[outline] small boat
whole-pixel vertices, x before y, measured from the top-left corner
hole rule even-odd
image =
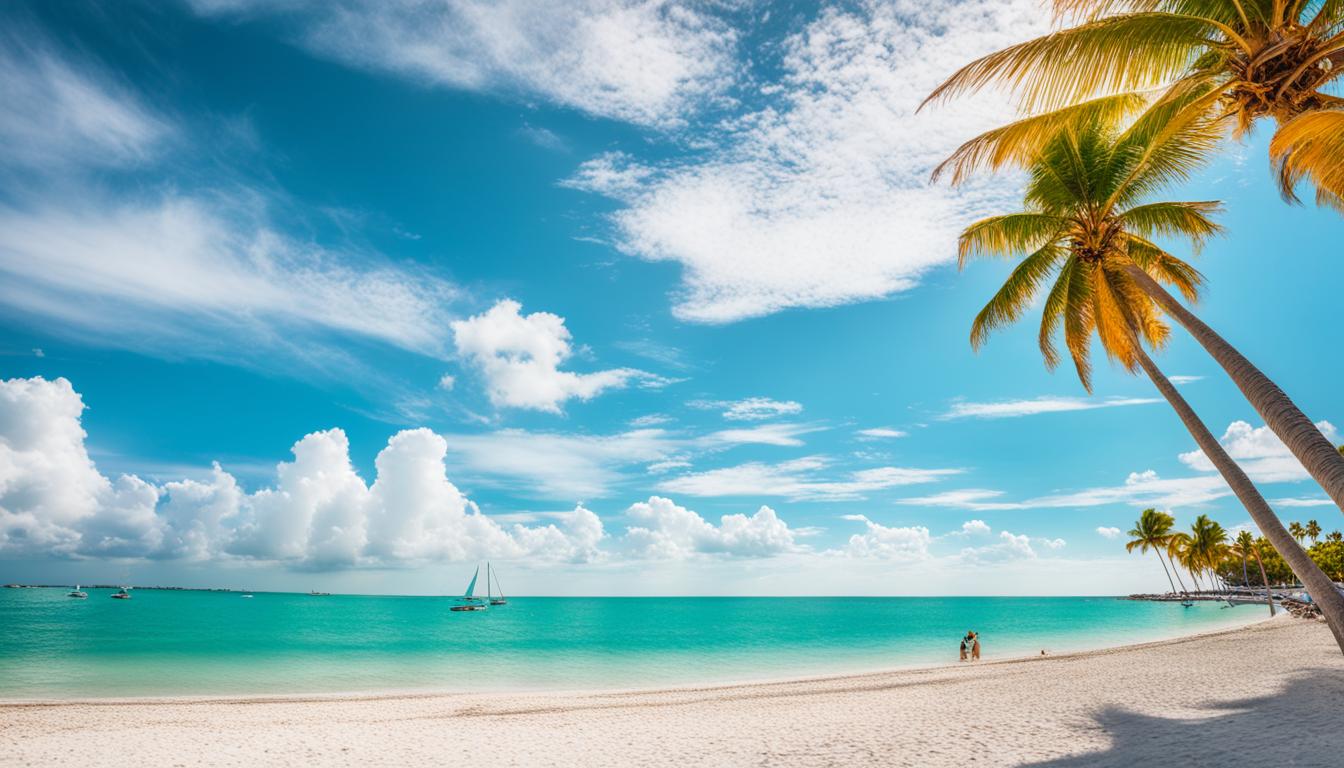
[[[327,592],[323,592],[314,590],[308,593],[309,596],[331,596],[331,593]]]
[[[245,593],[241,595],[242,598],[246,598],[249,599],[254,597],[254,595],[250,593]]]
[[[77,584],[73,591],[69,592],[67,596],[71,598],[81,599],[85,599],[88,597],[87,593],[81,590],[80,585]]]
[[[127,600],[131,599],[131,595],[126,587],[122,587],[116,592],[111,595],[111,598],[116,599],[122,599]]]
[[[487,563],[487,599],[490,606],[501,606],[508,603],[503,593],[501,585],[498,591],[498,597],[495,597],[492,591],[492,579],[494,585],[498,587],[497,575],[493,574],[490,563]]]
[[[479,574],[479,566],[478,566],[464,594],[459,600],[459,604],[450,606],[449,610],[455,612],[480,611],[487,610],[488,606],[486,602],[474,596],[474,591]]]

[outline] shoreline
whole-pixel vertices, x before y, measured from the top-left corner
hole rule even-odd
[[[1238,763],[1329,767],[1337,763],[1338,702],[1344,699],[1344,660],[1323,622],[1284,619],[1208,633],[1057,656],[1013,658],[919,669],[741,684],[620,691],[514,694],[427,694],[327,697],[100,700],[0,704],[0,765],[66,764],[92,766],[199,765],[203,766],[276,765],[539,764],[578,768],[645,766],[901,766],[1030,765],[1054,768],[1148,765],[1224,766]],[[1265,730],[1266,723],[1293,723],[1293,736]]]
[[[633,687],[618,686],[608,687],[488,687],[484,689],[399,689],[281,693],[208,694],[123,695],[68,697],[0,697],[0,707],[82,706],[207,705],[245,705],[253,703],[367,702],[483,695],[622,695],[676,693],[680,691],[699,691],[833,682],[900,674],[1040,661],[1046,659],[1063,659],[1179,643],[1233,633],[1290,617],[1286,611],[1280,611],[1274,617],[1264,616],[1228,627],[1113,646],[1096,646],[1050,653],[1046,656],[1023,654],[970,662],[915,663],[837,671],[832,674],[802,674],[773,677],[726,679],[719,681],[692,681]]]
[[[1063,660],[1177,644],[1238,633],[1263,625],[1293,619],[1284,610],[1273,617],[1262,617],[1226,628],[1137,642],[1069,650],[1044,656],[1028,654],[986,659],[976,662],[946,662],[890,666],[825,674],[803,674],[794,676],[751,678],[717,681],[700,681],[636,687],[584,688],[385,689],[387,690],[238,694],[167,695],[52,698],[0,697],[0,710],[9,707],[27,708],[81,706],[228,705],[352,702],[369,702],[473,696],[581,696],[673,694],[683,692],[700,692],[804,684],[825,684],[912,673],[1019,664],[1052,660]]]

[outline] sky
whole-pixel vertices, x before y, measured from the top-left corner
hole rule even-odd
[[[929,170],[964,140],[1011,117],[1011,104],[993,93],[915,113],[927,92],[968,59],[1048,30],[1047,13],[1033,0],[826,3],[498,2],[227,0],[7,3],[0,14],[0,581],[95,582],[408,594],[456,593],[487,559],[514,594],[1114,594],[1165,586],[1156,558],[1124,553],[1124,534],[1145,506],[1170,510],[1182,527],[1206,513],[1233,529],[1250,521],[1150,383],[1099,360],[1092,395],[1066,370],[1045,370],[1029,318],[972,352],[969,323],[1012,265],[998,261],[955,268],[956,234],[971,220],[1020,206],[1020,179],[1009,173],[956,189],[928,183]],[[1196,311],[1271,376],[1333,440],[1340,441],[1338,309],[1344,224],[1336,212],[1283,203],[1271,183],[1263,129],[1225,149],[1169,199],[1223,200],[1226,235],[1192,257],[1210,284]],[[1284,517],[1344,529],[1344,520],[1210,359],[1180,329],[1156,359]]]

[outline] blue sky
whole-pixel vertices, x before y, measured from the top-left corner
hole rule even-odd
[[[0,574],[7,580],[97,580],[422,593],[454,589],[478,560],[507,561],[513,590],[543,594],[772,593],[1109,593],[1161,586],[1161,571],[1111,538],[1148,505],[1171,509],[1182,524],[1205,512],[1231,527],[1248,521],[1149,383],[1100,363],[1093,396],[1067,371],[1045,371],[1029,320],[971,352],[968,324],[1009,266],[983,262],[957,274],[954,237],[975,216],[1013,209],[1018,181],[1002,176],[960,191],[926,184],[928,170],[958,143],[1010,114],[993,96],[914,115],[918,100],[961,62],[1046,29],[1035,2],[665,5],[657,3],[332,3],[202,0],[183,4],[115,3],[9,4],[3,14],[0,135]],[[1344,230],[1337,213],[1283,204],[1270,184],[1263,134],[1233,144],[1174,199],[1223,199],[1228,234],[1196,258],[1210,285],[1198,311],[1286,389],[1313,419],[1341,424],[1334,315],[1344,270],[1334,253]],[[1205,355],[1178,330],[1158,361],[1288,519],[1344,522]]]

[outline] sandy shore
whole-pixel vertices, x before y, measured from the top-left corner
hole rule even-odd
[[[1216,634],[1076,655],[778,683],[618,693],[426,695],[324,699],[88,702],[0,705],[0,765],[155,766],[353,765],[590,766],[1000,766],[1258,765],[1339,766],[1344,754],[1344,662],[1323,624],[1285,619]]]

